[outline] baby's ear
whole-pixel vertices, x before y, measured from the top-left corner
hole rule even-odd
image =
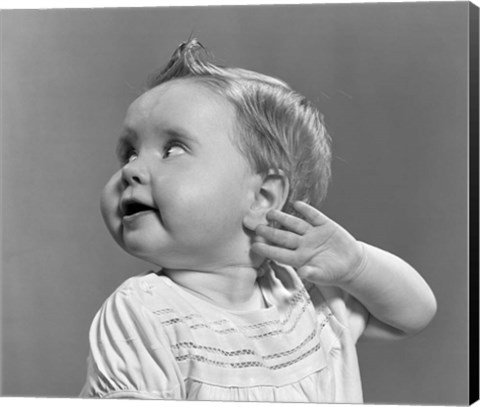
[[[244,218],[243,225],[248,229],[254,231],[258,225],[268,223],[266,216],[269,211],[273,209],[281,210],[283,207],[287,199],[289,191],[289,182],[287,177],[282,170],[271,170],[263,177],[263,181],[260,183],[255,192],[254,200],[251,205],[250,210]]]

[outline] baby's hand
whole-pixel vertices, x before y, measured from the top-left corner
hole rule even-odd
[[[257,254],[294,267],[301,278],[320,285],[343,285],[360,272],[364,257],[363,247],[360,242],[354,239],[347,231],[311,206],[301,201],[294,202],[294,207],[306,220],[275,210],[270,211],[267,215],[268,220],[277,222],[284,230],[260,224],[255,231],[258,236],[266,240],[266,242],[255,242],[252,247]]]

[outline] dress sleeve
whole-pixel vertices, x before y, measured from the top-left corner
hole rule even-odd
[[[89,338],[90,348],[88,363],[87,379],[79,397],[162,399],[182,399],[184,395],[184,387],[179,368],[170,350],[164,333],[155,321],[151,312],[144,306],[132,285],[124,285],[108,298],[96,315],[91,325]]]

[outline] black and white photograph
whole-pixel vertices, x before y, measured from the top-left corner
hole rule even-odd
[[[417,2],[209,5],[137,7],[0,9],[0,190],[1,226],[0,301],[0,397],[10,399],[133,399],[138,400],[410,405],[469,405],[478,399],[478,6],[468,1]]]

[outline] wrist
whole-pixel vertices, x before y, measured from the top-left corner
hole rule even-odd
[[[366,246],[363,242],[357,241],[357,248],[356,253],[353,257],[351,264],[350,270],[339,283],[339,287],[346,289],[362,275],[367,267],[368,259],[368,251]]]

